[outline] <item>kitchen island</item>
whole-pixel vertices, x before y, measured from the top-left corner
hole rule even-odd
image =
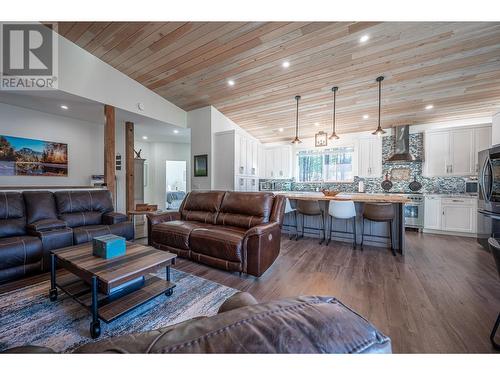
[[[403,255],[405,247],[404,216],[404,204],[410,201],[406,197],[398,195],[392,194],[350,193],[340,193],[335,196],[326,196],[320,192],[303,192],[291,191],[287,192],[275,192],[275,194],[285,195],[290,201],[293,209],[297,200],[318,200],[325,216],[328,220],[328,206],[330,200],[351,200],[355,202],[356,212],[356,225],[358,229],[357,238],[357,243],[361,243],[361,225],[363,209],[365,203],[390,203],[394,205],[396,214],[393,224],[393,232],[394,248]],[[387,223],[374,222],[366,220],[364,227],[364,241],[365,245],[384,247],[389,247],[389,229]],[[332,219],[332,241],[343,241],[348,242],[352,241],[353,226],[351,220],[344,220]],[[304,216],[304,226],[311,229],[306,229],[303,235],[313,237],[321,237],[321,229],[320,217],[316,217]],[[295,233],[295,223],[293,211],[285,216],[283,231],[291,234]],[[302,229],[302,220],[298,219],[298,232],[301,233]],[[327,238],[329,235],[329,219],[327,222]]]

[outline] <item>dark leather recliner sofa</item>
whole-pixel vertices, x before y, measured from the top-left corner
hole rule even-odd
[[[333,297],[320,297],[312,296],[291,298],[259,304],[249,293],[239,292],[231,297],[222,304],[217,315],[208,317],[198,317],[170,326],[146,332],[123,335],[89,343],[76,349],[74,353],[174,353],[227,353],[288,353],[292,354],[305,353],[369,354],[384,353],[391,353],[391,340],[365,319]],[[4,353],[54,353],[50,348],[30,346],[7,349]]]
[[[129,240],[134,239],[134,227],[126,215],[114,212],[111,196],[108,190],[76,190],[74,191],[59,191],[54,193],[46,191],[4,192],[0,193],[0,283],[16,279],[39,272],[49,271],[50,257],[50,250],[90,241],[97,236],[110,233],[122,236]]]
[[[281,238],[281,228],[284,214],[285,200],[284,196],[276,196],[272,193],[252,193],[227,191],[193,191],[186,196],[181,205],[179,211],[148,215],[148,242],[152,247],[175,253],[182,257],[229,271],[244,273],[259,277],[268,269],[279,255]]]

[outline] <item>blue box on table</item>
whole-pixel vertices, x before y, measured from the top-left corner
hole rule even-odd
[[[125,238],[110,234],[108,235],[98,236],[93,239],[93,255],[101,257],[105,259],[109,259],[125,255],[126,251],[126,242]]]

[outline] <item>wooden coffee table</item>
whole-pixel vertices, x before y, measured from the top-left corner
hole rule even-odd
[[[51,251],[51,287],[49,293],[49,297],[51,301],[57,300],[58,288],[70,296],[91,311],[92,317],[90,328],[91,337],[95,339],[101,335],[100,320],[108,323],[137,307],[164,293],[168,296],[172,295],[175,284],[170,281],[170,265],[174,263],[177,255],[146,246],[127,242],[126,255],[110,259],[105,259],[92,255],[92,242]],[[163,267],[166,267],[166,280],[150,275]],[[56,278],[56,268],[57,264],[71,273]]]

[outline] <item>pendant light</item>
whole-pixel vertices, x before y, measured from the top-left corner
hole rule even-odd
[[[295,95],[296,105],[296,128],[295,137],[293,141],[290,143],[294,144],[297,144],[302,143],[298,136],[299,122],[299,101],[301,97],[302,96],[298,95],[296,97]]]
[[[336,135],[336,94],[338,90],[338,87],[334,86],[336,87],[332,87],[333,97],[333,118],[332,129],[332,133],[329,137],[329,139],[333,139],[335,140],[340,138],[338,137],[340,136]]]
[[[381,127],[381,84],[384,78],[383,76],[380,76],[375,79],[378,83],[378,126],[376,130],[371,134],[375,135],[380,136],[386,133]]]

